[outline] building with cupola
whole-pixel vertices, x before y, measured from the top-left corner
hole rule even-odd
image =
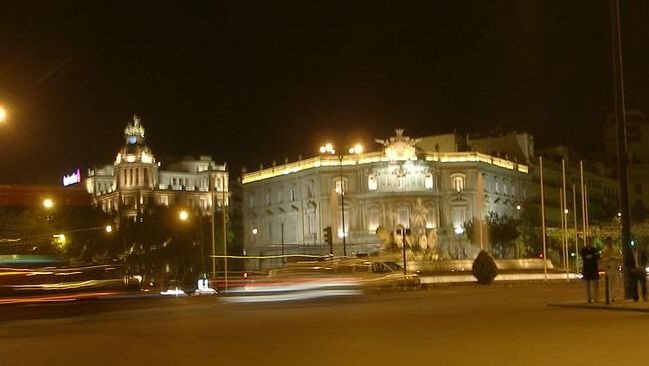
[[[196,158],[187,158],[172,162],[159,162],[146,143],[145,130],[138,116],[134,116],[133,121],[127,125],[124,131],[124,145],[117,154],[114,163],[89,169],[85,183],[87,192],[91,194],[95,205],[102,208],[105,212],[116,213],[123,217],[135,217],[147,207],[157,205],[166,206],[183,205],[203,214],[211,213],[217,207],[227,207],[229,198],[228,189],[228,173],[226,164],[216,164],[209,155]]]

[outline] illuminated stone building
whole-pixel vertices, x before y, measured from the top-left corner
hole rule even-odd
[[[117,155],[113,164],[91,169],[85,182],[87,191],[93,198],[93,203],[107,212],[118,212],[121,216],[134,217],[149,205],[183,205],[194,209],[204,214],[212,212],[214,207],[228,206],[228,172],[225,164],[217,164],[208,156],[202,156],[197,159],[187,159],[163,165],[155,157],[145,140],[145,131],[138,117],[134,116],[133,122],[128,125],[124,131],[125,143]]]
[[[290,252],[330,252],[323,242],[323,228],[332,227],[334,235],[334,254],[339,255],[345,251],[350,255],[380,250],[381,245],[377,232],[395,233],[399,226],[411,229],[411,244],[430,247],[439,246],[442,257],[462,257],[473,253],[450,253],[450,244],[461,240],[465,222],[472,220],[479,222],[490,212],[512,216],[517,215],[519,203],[527,198],[528,166],[507,159],[473,151],[466,151],[466,141],[453,134],[414,139],[403,135],[403,130],[397,130],[396,136],[383,140],[376,140],[383,146],[383,150],[354,154],[322,154],[311,158],[242,174],[244,245],[248,254]],[[489,248],[487,235],[477,235],[473,248]]]

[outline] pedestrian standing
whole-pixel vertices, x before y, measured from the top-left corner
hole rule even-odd
[[[622,257],[620,251],[613,246],[613,240],[607,236],[604,241],[605,246],[601,253],[601,263],[605,271],[608,287],[608,296],[611,301],[615,301],[614,291],[618,276],[620,263]]]
[[[634,302],[639,300],[638,286],[639,286],[642,297],[644,301],[647,301],[646,278],[647,276],[646,269],[648,262],[648,257],[646,248],[642,245],[637,244],[633,247],[632,252],[634,261],[633,265],[634,265],[630,272],[632,276],[635,289],[633,293]]]
[[[598,251],[593,246],[590,238],[587,238],[585,246],[581,250],[581,254],[583,266],[582,270],[583,280],[585,281],[587,298],[587,303],[597,302],[598,296],[598,291],[599,269],[598,262],[600,257]]]

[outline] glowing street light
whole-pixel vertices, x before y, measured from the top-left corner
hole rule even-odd
[[[352,154],[361,154],[364,150],[364,149],[363,145],[359,144],[357,144],[355,145],[349,149],[349,153]]]
[[[187,221],[189,217],[189,213],[185,210],[180,210],[178,216],[181,221]]]
[[[51,198],[47,198],[42,201],[42,204],[44,208],[49,210],[50,209],[54,206],[54,202]]]
[[[0,123],[6,121],[7,117],[7,110],[2,106],[0,106]]]
[[[112,225],[106,225],[105,230],[107,233],[111,233],[113,230],[113,229]]]
[[[346,256],[346,239],[345,216],[345,209],[344,198],[345,192],[343,178],[342,162],[344,157],[343,153],[338,153],[339,167],[340,171],[339,186],[339,193],[341,197],[341,219],[342,229],[343,251],[343,256]],[[327,143],[319,148],[320,153],[325,154],[329,154],[333,155],[336,154],[336,151],[331,143]],[[365,148],[360,144],[355,144],[354,146],[348,149],[349,154],[361,154]]]

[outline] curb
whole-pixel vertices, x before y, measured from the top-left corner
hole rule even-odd
[[[550,307],[576,308],[598,310],[620,311],[635,312],[645,312],[649,313],[649,305],[645,303],[641,302],[623,302],[621,303],[610,304],[600,303],[548,303],[547,306]]]

